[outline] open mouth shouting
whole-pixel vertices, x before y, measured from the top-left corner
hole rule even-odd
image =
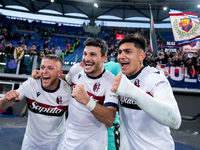
[[[125,61],[121,61],[120,63],[121,65],[121,69],[125,69],[129,66],[129,62]]]
[[[86,70],[90,70],[94,64],[94,62],[85,62],[85,68]]]
[[[49,76],[45,76],[43,75],[42,77],[43,83],[48,83],[50,79],[50,77]]]

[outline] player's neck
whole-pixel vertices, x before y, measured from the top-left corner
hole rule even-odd
[[[42,84],[43,89],[50,92],[55,91],[59,88],[60,81],[58,78],[56,81],[47,87],[44,87]]]
[[[103,74],[104,70],[104,68],[102,66],[100,69],[92,73],[86,75],[93,78],[97,78]]]

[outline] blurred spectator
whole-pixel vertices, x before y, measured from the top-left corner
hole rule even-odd
[[[195,70],[198,71],[198,69],[197,62],[198,64],[197,59],[197,53],[195,51],[193,54],[192,61],[192,65],[193,65]]]
[[[22,47],[24,51],[24,55],[26,55],[28,53],[27,46],[26,44],[23,44]]]
[[[42,59],[45,55],[45,53],[43,49],[40,53],[39,57],[38,58],[38,63],[41,64],[41,61]]]
[[[53,46],[52,49],[49,50],[49,54],[55,55],[55,50]]]
[[[35,45],[31,45],[33,46],[29,47],[28,52],[29,55],[37,55],[37,51],[36,50]]]
[[[45,56],[49,54],[49,49],[47,48],[45,48],[45,52],[44,50]]]
[[[166,64],[166,67],[171,66],[173,66],[172,58],[170,57],[169,56],[168,61]]]
[[[50,49],[55,48],[55,45],[52,43],[51,42]]]
[[[146,56],[144,60],[143,61],[144,65],[147,66],[147,65],[152,66],[152,62],[151,53],[146,52],[145,56],[146,54]]]
[[[33,51],[32,47],[29,47],[27,53],[29,55],[34,55],[37,54]]]
[[[2,44],[1,48],[2,46],[2,52],[5,52],[7,45],[6,47],[6,43],[5,39],[1,41],[1,46]]]
[[[184,66],[185,67],[187,67],[187,77],[185,73],[185,68],[183,69],[183,73],[184,77],[190,78],[190,71],[192,68],[192,78],[193,78],[195,74],[195,70],[193,65],[192,64],[192,59],[190,58],[189,57]]]
[[[66,50],[70,50],[70,43],[68,43],[66,47]]]
[[[44,51],[43,49],[40,53],[40,57],[41,59],[45,56]]]
[[[179,55],[178,58],[178,62],[179,60],[178,65],[178,66],[182,67],[185,63],[185,60],[184,60],[182,55]]]
[[[46,41],[43,45],[43,49],[48,48],[48,41]]]
[[[182,55],[179,55],[178,60],[177,66],[180,66],[182,68],[182,72],[184,72],[185,68],[185,62],[186,64],[185,58],[184,60]],[[183,75],[185,78],[185,73]]]
[[[13,43],[11,41],[6,48],[5,51],[5,57],[11,58],[12,57],[13,57],[15,47],[13,47]]]
[[[153,59],[152,57],[152,67],[156,67],[157,65],[158,59],[159,59],[157,55],[156,56],[155,55]]]
[[[166,51],[164,56],[165,62],[168,62],[168,58],[172,58],[173,56],[170,51],[169,49],[168,51]]]
[[[16,63],[23,58],[24,54],[24,51],[22,47],[22,43],[20,42],[18,42],[18,46],[19,47],[15,48],[14,53],[14,58]]]
[[[70,47],[71,49],[70,44],[69,42],[66,47],[65,54],[65,55],[69,53],[70,53]]]
[[[179,66],[180,66],[178,55],[177,53],[172,59],[173,59],[173,63],[174,65],[172,66],[176,66],[174,67]]]
[[[167,66],[166,65],[167,62],[165,61],[164,54],[165,53],[161,52],[158,54],[157,65],[163,66]]]
[[[117,54],[115,50],[114,49],[110,55],[112,57],[117,57]]]
[[[39,56],[40,54],[40,50],[37,49],[35,45],[32,45],[32,48],[35,53],[35,54]]]
[[[23,36],[21,36],[21,43],[24,44],[25,44],[25,37],[23,37],[27,35],[26,34]]]
[[[58,46],[55,52],[55,56],[56,55],[62,58],[62,49],[61,51],[60,46]]]
[[[36,48],[39,53],[40,51],[40,45],[37,45]]]

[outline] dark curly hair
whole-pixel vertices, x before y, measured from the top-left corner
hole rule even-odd
[[[97,38],[98,39],[88,38],[83,44],[85,49],[86,46],[91,46],[100,47],[101,49],[101,56],[107,56],[108,48],[108,47],[105,41],[101,39]]]

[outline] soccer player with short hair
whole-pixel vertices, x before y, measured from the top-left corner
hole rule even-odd
[[[69,113],[68,118],[66,122],[66,129],[61,140],[59,145],[58,150],[79,149],[84,150],[88,150],[107,149],[108,144],[107,141],[107,128],[105,127],[110,127],[114,121],[116,112],[118,107],[118,96],[110,91],[114,77],[114,75],[102,67],[107,58],[107,45],[104,41],[100,39],[96,39],[88,38],[84,43],[84,49],[82,61],[82,67],[79,63],[72,66],[66,78],[67,82],[73,86],[72,94],[72,98],[69,105]]]
[[[15,102],[25,98],[27,102],[28,108],[28,119],[25,133],[22,146],[22,150],[31,150],[35,149],[40,150],[56,150],[61,137],[61,135],[64,131],[65,127],[65,113],[68,106],[71,95],[71,88],[66,81],[59,79],[63,72],[62,68],[63,62],[59,56],[53,55],[48,55],[43,58],[41,63],[40,70],[41,79],[37,79],[29,78],[16,90],[9,91],[3,98],[0,98],[0,109],[5,109],[10,106],[14,104]]]
[[[119,100],[121,105],[119,110],[120,116],[120,149],[125,150],[170,150],[174,149],[174,142],[171,136],[169,127],[176,129],[180,127],[181,122],[181,118],[177,103],[175,99],[170,85],[167,79],[162,72],[154,68],[147,66],[143,66],[143,61],[145,57],[146,41],[142,35],[137,33],[132,35],[126,35],[118,44],[118,61],[121,67],[122,74],[118,74],[115,78],[112,86],[111,91],[114,92],[120,96]]]

